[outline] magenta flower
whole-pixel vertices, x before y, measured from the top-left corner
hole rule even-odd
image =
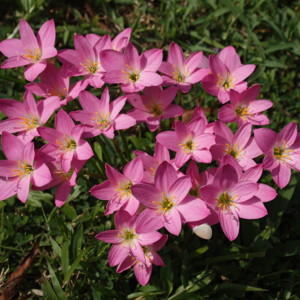
[[[33,186],[32,189],[35,190],[44,190],[49,189],[56,186],[55,199],[55,206],[59,207],[63,206],[71,193],[72,187],[76,186],[76,180],[78,173],[83,166],[87,161],[81,161],[73,159],[71,166],[71,168],[68,172],[64,172],[60,161],[54,161],[46,163],[50,171],[52,176],[52,181],[47,184],[40,187]]]
[[[232,165],[227,164],[219,168],[216,173],[212,184],[207,185],[200,189],[201,196],[218,217],[220,223],[223,231],[228,239],[231,241],[235,239],[239,232],[239,218],[250,219],[255,219],[264,217],[267,213],[267,211],[263,204],[258,198],[254,198],[254,196],[257,192],[259,188],[257,183],[245,180],[243,181],[239,181],[238,173]]]
[[[144,246],[151,245],[162,238],[162,234],[156,231],[155,220],[147,218],[144,212],[138,215],[131,216],[127,211],[118,211],[115,215],[114,221],[115,221],[116,230],[110,230],[102,232],[96,235],[96,238],[107,243],[113,243],[108,256],[108,262],[110,266],[115,266],[121,263],[130,255],[139,261],[146,263],[146,258],[142,247]]]
[[[4,200],[16,194],[21,202],[25,203],[28,197],[30,187],[30,183],[39,186],[45,185],[51,181],[51,177],[49,169],[42,161],[38,160],[35,163],[35,154],[34,145],[31,141],[25,144],[15,136],[7,132],[2,132],[2,150],[8,160],[0,160],[0,188],[1,192],[0,196],[0,200]]]
[[[220,121],[216,121],[214,127],[216,138],[216,144],[212,146],[210,150],[213,156],[213,158],[219,161],[226,155],[228,154],[235,158],[244,170],[245,170],[256,165],[256,162],[252,159],[262,154],[253,137],[251,137],[252,125],[248,123],[243,125],[233,134],[229,127]]]
[[[157,220],[157,226],[163,226],[171,233],[178,236],[181,230],[182,223],[190,222],[200,220],[206,217],[210,213],[204,202],[198,198],[194,197],[188,195],[191,187],[191,182],[188,176],[183,176],[179,178],[175,168],[167,162],[163,162],[156,171],[154,180],[155,186],[147,184],[137,184],[132,187],[132,193],[144,206],[148,207],[145,211],[145,215],[150,219],[152,218]]]
[[[171,150],[176,152],[175,163],[178,167],[184,166],[182,165],[191,158],[196,161],[205,163],[209,163],[213,160],[209,149],[215,142],[215,137],[211,134],[204,132],[206,128],[206,124],[204,119],[200,118],[197,118],[186,124],[178,120],[175,124],[175,131],[166,131],[158,134],[156,138],[158,142],[166,147]]]
[[[156,242],[151,245],[147,246],[142,246],[145,256],[145,263],[136,259],[130,255],[122,262],[118,265],[117,269],[117,273],[120,273],[128,269],[133,266],[135,276],[139,283],[144,286],[149,282],[151,276],[152,270],[152,264],[159,266],[165,266],[165,265],[161,257],[157,253],[165,244],[168,238],[168,235],[163,234],[161,238]]]
[[[208,70],[198,68],[201,61],[203,53],[201,51],[190,54],[192,55],[187,59],[185,59],[182,50],[179,45],[174,42],[170,44],[167,62],[162,62],[159,71],[166,75],[163,76],[164,84],[171,85],[176,85],[183,93],[187,93],[191,88],[192,84],[194,84],[201,81],[204,77],[211,72]]]
[[[70,87],[69,83],[70,79],[68,75],[70,65],[65,64],[59,70],[55,65],[48,63],[46,69],[40,74],[41,82],[36,82],[28,84],[25,86],[27,90],[36,95],[46,98],[53,96],[56,96],[60,98],[60,106],[65,105],[69,102],[77,97],[80,91],[84,90],[87,86],[88,82],[84,81],[79,81]]]
[[[137,211],[139,207],[140,203],[132,194],[131,188],[133,185],[141,182],[143,177],[143,165],[141,159],[137,157],[130,162],[125,166],[123,171],[124,175],[119,172],[107,164],[105,166],[108,179],[100,184],[93,187],[90,191],[92,195],[99,199],[104,200],[109,200],[106,208],[105,215],[111,214],[116,211],[121,209],[127,211],[130,215],[134,215]]]
[[[283,188],[289,183],[291,174],[291,168],[299,172],[300,172],[300,132],[297,133],[297,124],[292,122],[285,126],[279,134],[270,129],[266,128],[262,128],[254,130],[254,136],[256,141],[258,145],[265,155],[263,163],[263,167],[271,171],[272,178],[279,187]]]
[[[162,49],[152,49],[144,52],[140,57],[135,47],[130,42],[125,49],[123,54],[113,50],[108,50],[102,51],[100,55],[103,66],[106,72],[104,76],[104,81],[108,83],[121,83],[121,87],[124,92],[131,93],[140,91],[144,89],[144,87],[155,86],[161,85],[163,81],[161,76],[156,73],[162,62]]]
[[[135,119],[125,114],[119,114],[119,113],[125,104],[127,98],[126,96],[122,96],[113,101],[114,102],[109,103],[110,99],[108,88],[105,88],[101,96],[100,100],[92,94],[86,91],[82,91],[79,95],[79,100],[83,110],[74,111],[70,113],[71,117],[76,120],[86,125],[84,129],[83,137],[91,137],[96,136],[102,134],[108,138],[113,139],[115,130],[119,130],[126,129],[136,124]]]
[[[230,104],[227,104],[221,107],[218,114],[219,119],[224,122],[237,122],[239,127],[240,126],[245,123],[249,123],[253,125],[265,125],[269,124],[269,119],[263,114],[261,112],[273,106],[273,104],[271,101],[262,99],[256,100],[259,94],[260,85],[256,84],[251,87],[240,93],[234,90],[230,90],[229,94],[230,96]]]
[[[67,63],[73,65],[68,76],[78,76],[83,75],[91,86],[98,88],[102,87],[105,84],[102,78],[105,71],[102,66],[102,61],[100,58],[100,52],[105,49],[108,49],[109,41],[109,36],[104,36],[99,39],[96,44],[92,44],[92,40],[79,34],[75,34],[74,38],[74,42],[75,50],[69,49],[63,50],[59,52],[58,57],[62,63]]]
[[[154,183],[154,178],[156,171],[158,167],[163,161],[167,161],[175,167],[176,167],[175,164],[172,164],[169,153],[168,149],[157,142],[156,141],[153,158],[152,156],[151,156],[147,153],[142,151],[136,150],[134,151],[135,155],[141,159],[143,164],[144,170],[145,168],[144,175],[142,181],[145,183]]]
[[[35,136],[39,136],[37,128],[44,125],[53,113],[59,106],[59,97],[51,97],[45,100],[41,100],[36,103],[35,100],[30,92],[26,92],[24,95],[24,103],[15,100],[7,99],[0,99],[0,111],[1,111],[8,116],[8,119],[0,122],[0,135],[4,130],[11,133],[20,132],[19,137],[28,142],[32,140]]]
[[[57,114],[55,118],[55,129],[51,128],[43,127],[38,128],[38,131],[41,137],[49,143],[41,148],[39,151],[39,155],[46,161],[54,161],[58,160],[61,161],[62,168],[63,172],[67,173],[70,169],[73,158],[78,160],[83,161],[87,160],[93,156],[93,152],[88,142],[80,138],[82,134],[83,130],[82,125],[75,125],[69,115],[65,111],[61,110]]]
[[[6,69],[28,65],[25,70],[24,75],[27,81],[33,81],[46,67],[46,59],[53,57],[57,55],[57,51],[54,47],[55,39],[55,28],[54,21],[50,20],[44,23],[38,32],[37,36],[35,36],[33,30],[23,18],[20,22],[20,35],[21,39],[9,39],[5,40],[0,43],[0,51],[9,58],[2,63],[1,68]]]
[[[253,73],[256,65],[242,65],[239,57],[235,50],[232,46],[228,46],[219,52],[217,56],[215,55],[210,55],[209,62],[211,73],[202,79],[202,84],[205,91],[212,95],[217,96],[220,102],[224,103],[228,102],[230,98],[229,93],[231,89],[241,92],[247,88],[247,83],[243,80]]]
[[[128,114],[134,118],[139,122],[146,122],[150,131],[152,132],[158,129],[161,119],[167,119],[182,115],[183,109],[179,106],[175,104],[170,104],[174,99],[176,95],[177,91],[177,87],[171,87],[163,90],[161,86],[156,87],[151,87],[145,88],[142,95],[136,94],[132,94],[128,96],[128,100],[131,105],[135,107],[134,109],[129,111]]]

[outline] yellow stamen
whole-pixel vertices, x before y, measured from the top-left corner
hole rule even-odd
[[[157,212],[162,213],[164,213],[170,210],[175,204],[175,202],[171,200],[177,197],[173,196],[169,197],[167,197],[163,191],[162,194],[162,200],[164,200],[160,202],[158,201],[152,201],[152,203],[157,204],[160,206]]]
[[[81,63],[81,64],[85,69],[87,71],[92,75],[96,73],[97,72],[100,65],[100,63],[98,62],[92,62],[91,60],[87,59],[87,63]]]
[[[175,70],[175,71],[172,72],[172,76],[174,80],[180,83],[185,82],[185,79],[188,74],[184,65],[183,72],[181,72],[177,66],[173,65],[173,66]]]
[[[36,48],[35,52],[32,51],[27,48],[24,50],[26,50],[28,54],[23,55],[24,58],[27,58],[34,62],[38,62],[39,61],[41,57],[41,53],[39,48]]]
[[[286,147],[286,141],[283,141],[283,143],[281,147],[280,146],[276,147],[273,149],[273,153],[276,159],[284,162],[286,160],[291,160],[289,153],[293,152],[295,150],[291,149],[288,149],[288,147]]]
[[[96,117],[91,119],[95,123],[98,128],[104,130],[108,128],[111,124],[110,117],[110,113],[98,112],[95,113]]]
[[[67,136],[66,135],[63,137],[63,141],[59,140],[56,140],[56,143],[61,146],[58,149],[58,150],[71,151],[75,149],[76,149],[77,145],[75,141]]]
[[[230,74],[231,73],[227,73],[227,76],[226,77],[222,77],[219,73],[217,76],[218,76],[218,80],[217,85],[220,87],[225,88],[223,89],[228,90],[234,87],[234,86],[233,82],[232,84],[233,78]]]
[[[39,119],[36,117],[27,118],[23,117],[21,117],[19,118],[23,120],[23,121],[17,124],[25,124],[26,126],[26,131],[32,130],[33,129],[39,126],[40,125],[39,123]]]
[[[243,149],[239,149],[239,145],[237,144],[233,145],[233,146],[229,144],[226,144],[227,149],[226,147],[225,152],[226,153],[237,159],[238,159],[240,155],[241,157],[241,151],[242,153]]]
[[[225,191],[218,197],[220,198],[216,199],[218,204],[217,207],[222,209],[223,210],[227,209],[231,206],[237,207],[236,206],[236,205],[233,201],[238,195],[233,196],[229,196],[227,193],[227,191]]]
[[[133,240],[137,238],[137,236],[134,229],[129,229],[125,227],[123,229],[122,227],[121,233],[118,233],[118,236],[123,239],[122,247],[123,246],[127,244],[127,243],[131,244],[133,241]]]
[[[179,145],[183,150],[186,154],[190,154],[195,148],[196,146],[192,139],[191,135],[189,135],[188,138],[188,140],[184,143],[179,144]]]
[[[26,175],[30,175],[34,170],[32,166],[26,161],[24,162],[18,161],[19,167],[19,169],[11,170],[12,173],[16,173],[12,176],[17,176],[21,178],[22,177]]]
[[[128,197],[132,196],[131,187],[133,184],[132,182],[128,181],[125,185],[121,185],[121,183],[118,183],[119,187],[119,188],[116,189],[116,191],[121,192],[121,198],[125,196]]]

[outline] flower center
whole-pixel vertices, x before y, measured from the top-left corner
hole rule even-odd
[[[122,238],[123,240],[123,246],[127,243],[129,242],[130,244],[135,238],[136,240],[137,236],[134,229],[129,229],[125,227],[125,228],[122,229],[120,233],[118,233],[118,236]]]
[[[59,140],[56,141],[57,144],[61,146],[58,149],[58,150],[63,149],[65,151],[70,151],[75,150],[77,146],[76,142],[72,139],[68,137],[64,137],[63,141]]]
[[[162,201],[160,202],[156,201],[152,201],[152,203],[158,204],[160,206],[158,211],[162,211],[160,212],[164,213],[170,210],[174,205],[175,207],[175,202],[171,200],[177,197],[173,196],[170,196],[172,197],[167,196],[166,197],[164,192],[162,192]]]
[[[227,144],[226,143],[227,149],[226,147],[225,153],[226,153],[237,159],[240,155],[241,156],[242,149],[239,149],[238,145],[236,144],[232,146],[233,145]]]
[[[284,140],[282,147],[276,147],[273,149],[273,153],[276,159],[279,160],[283,161],[287,159],[290,159],[290,157],[289,153],[294,151],[292,150],[294,149],[287,149],[286,147],[286,143]]]
[[[26,175],[29,175],[33,173],[34,169],[27,161],[23,162],[18,161],[19,167],[19,169],[13,170],[10,171],[14,173],[16,173],[12,176],[17,176],[21,178],[22,177]]]
[[[99,129],[104,130],[106,130],[111,124],[110,117],[110,113],[97,112],[95,113],[97,117],[96,118],[92,118],[96,123],[96,125]]]
[[[227,192],[228,191],[224,191],[219,197],[220,198],[216,199],[218,204],[217,207],[222,209],[223,210],[224,210],[231,206],[235,206],[236,207],[235,203],[233,201],[237,196],[238,195],[233,196],[229,196]]]
[[[195,144],[192,139],[191,136],[189,136],[187,141],[184,143],[179,144],[179,145],[183,151],[187,154],[191,153],[195,148]]]
[[[158,116],[162,114],[162,112],[161,105],[159,104],[154,104],[150,107],[150,111],[154,116]]]
[[[27,49],[25,49],[28,54],[23,55],[23,57],[28,59],[33,62],[34,62],[34,63],[39,61],[41,57],[41,53],[39,48],[36,48],[35,52],[30,50],[26,48]]]
[[[196,189],[190,189],[189,194],[190,195],[196,197],[200,197],[199,188],[194,188]]]
[[[128,197],[132,196],[131,187],[133,184],[132,182],[128,181],[125,185],[121,185],[119,182],[118,186],[119,184],[119,188],[116,189],[116,191],[120,191],[121,193],[121,198],[125,196]]]
[[[225,89],[226,90],[228,90],[234,87],[233,82],[232,84],[233,79],[231,75],[229,74],[231,73],[227,73],[227,76],[224,78],[220,76],[222,75],[218,74],[218,80],[217,85]]]
[[[60,169],[54,170],[53,173],[57,176],[64,180],[66,180],[66,181],[70,179],[73,173],[73,169],[72,168],[66,173],[64,172]]]
[[[130,75],[129,73],[129,80],[133,82],[135,82],[140,78],[139,74],[135,73],[131,73]]]
[[[92,75],[96,73],[98,70],[100,63],[98,62],[92,62],[92,61],[88,59],[86,63],[85,63],[80,64],[85,68],[86,71]]]
[[[23,121],[18,124],[24,124],[26,127],[26,131],[32,130],[33,129],[39,126],[39,119],[36,117],[27,118],[23,117],[21,117],[19,118],[23,120]]]
[[[188,72],[185,71],[185,67],[184,70],[184,72],[182,73],[177,66],[173,66],[175,69],[176,70],[172,73],[173,77],[174,80],[180,83],[184,82],[187,75],[186,73]]]
[[[244,116],[244,118],[248,116],[249,116],[253,115],[249,112],[249,108],[246,106],[243,105],[236,107],[235,111],[237,115],[238,115],[243,118]]]

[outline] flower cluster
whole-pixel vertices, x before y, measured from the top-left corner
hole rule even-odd
[[[8,58],[2,63],[1,68],[12,68],[26,65],[24,77],[32,83],[27,84],[23,102],[10,99],[0,99],[0,109],[7,117],[0,125],[3,152],[8,160],[0,160],[0,173],[1,201],[16,194],[20,201],[26,202],[30,189],[43,190],[56,187],[55,206],[62,207],[76,183],[77,175],[94,153],[87,139],[102,135],[113,140],[116,130],[125,130],[140,122],[145,122],[156,137],[154,156],[136,149],[134,159],[126,164],[122,173],[106,163],[105,168],[107,179],[91,189],[91,194],[101,200],[107,201],[105,215],[115,214],[115,229],[99,233],[96,238],[112,245],[108,259],[109,266],[117,266],[117,273],[132,267],[139,284],[146,285],[150,278],[153,265],[165,266],[163,260],[157,253],[166,243],[168,236],[157,231],[163,228],[171,234],[178,236],[185,223],[199,236],[207,239],[211,237],[211,225],[219,223],[226,237],[232,241],[239,235],[239,218],[256,219],[264,217],[268,212],[263,202],[272,201],[278,193],[271,186],[258,182],[264,170],[269,170],[278,188],[284,188],[289,182],[292,170],[300,171],[300,134],[295,123],[287,124],[279,134],[267,128],[252,128],[270,123],[264,112],[273,105],[271,101],[259,98],[259,84],[249,87],[245,80],[255,69],[255,65],[243,65],[235,49],[231,46],[225,48],[216,55],[205,57],[201,51],[186,57],[178,44],[172,42],[169,48],[167,61],[163,61],[163,50],[151,49],[140,54],[130,41],[131,29],[125,29],[112,40],[109,35],[101,36],[94,34],[73,36],[75,49],[68,49],[57,52],[55,48],[55,26],[53,20],[48,21],[39,29],[37,36],[25,20],[20,21],[20,39],[8,39],[0,42],[0,51]],[[206,92],[216,97],[223,104],[218,113],[218,119],[209,124],[201,107],[196,107],[190,120],[186,123],[180,119],[184,109],[174,102],[177,94],[189,92],[193,86],[200,89],[200,82]],[[119,84],[124,94],[110,102],[109,84]],[[82,109],[68,113],[62,108],[77,98]],[[87,90],[89,86],[99,88],[106,85],[99,99]],[[160,124],[163,119],[171,119],[172,127],[167,131],[161,131]],[[37,136],[47,142],[37,150],[34,143]],[[44,125],[55,114],[55,127],[51,128]],[[51,63],[47,59],[57,57],[61,64],[59,68]],[[133,108],[126,112],[120,113],[127,101]],[[227,123],[236,123],[238,128],[234,133]],[[70,80],[78,76],[77,82],[70,87]],[[204,171],[199,173],[199,164]],[[39,77],[40,81],[32,82]]]

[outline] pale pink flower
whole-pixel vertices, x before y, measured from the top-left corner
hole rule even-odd
[[[163,226],[171,233],[178,236],[181,230],[182,223],[190,222],[200,220],[206,217],[210,213],[204,202],[198,198],[188,195],[191,187],[191,182],[188,176],[183,176],[179,178],[175,168],[167,162],[163,162],[156,171],[154,180],[155,186],[148,184],[137,184],[132,187],[132,193],[144,206],[148,207],[145,211],[145,215],[150,219],[156,219],[158,228]]]
[[[197,118],[192,120],[187,124],[182,123],[184,122],[178,121],[175,124],[175,131],[166,131],[158,134],[156,138],[158,142],[166,147],[171,150],[176,152],[175,162],[178,168],[180,167],[191,158],[196,161],[205,163],[209,163],[213,160],[209,149],[215,142],[215,137],[211,134],[204,132],[206,128],[206,124],[204,119],[200,118]]]
[[[140,56],[132,43],[129,43],[125,49],[123,54],[117,51],[111,50],[103,50],[100,55],[102,64],[106,72],[104,76],[104,81],[108,83],[121,83],[121,87],[124,92],[131,93],[140,91],[144,89],[144,87],[155,86],[161,85],[163,81],[161,76],[156,73],[162,62],[162,49],[152,49],[145,52]]]
[[[291,174],[291,168],[299,172],[300,172],[300,134],[297,130],[297,124],[292,122],[287,125],[283,128],[279,134],[270,129],[266,128],[261,128],[254,130],[254,136],[256,141],[258,145],[265,155],[263,163],[263,168],[270,170],[274,181],[281,188],[283,188],[289,183]]]
[[[247,180],[239,181],[239,177],[237,172],[233,166],[229,164],[219,167],[216,173],[212,184],[204,186],[200,191],[202,197],[217,216],[221,225],[223,231],[228,239],[232,241],[236,238],[239,232],[239,218],[250,219],[256,219],[264,217],[267,213],[267,211],[260,199],[253,197],[259,189],[258,184]]]
[[[120,273],[128,269],[133,266],[135,276],[139,283],[144,286],[149,282],[151,276],[152,270],[152,264],[159,266],[165,266],[165,265],[161,257],[157,253],[165,244],[168,238],[168,235],[163,234],[161,238],[156,242],[151,245],[145,246],[141,246],[145,254],[145,263],[141,261],[137,260],[137,259],[130,255],[122,262],[118,266],[116,272]]]
[[[272,102],[268,100],[260,99],[256,100],[259,94],[260,85],[256,84],[251,87],[240,93],[234,90],[230,90],[229,94],[230,96],[230,104],[227,104],[221,107],[218,114],[219,119],[224,122],[237,122],[239,127],[240,126],[245,123],[249,123],[253,125],[265,125],[269,124],[269,119],[263,114],[261,112],[268,109],[273,106]]]
[[[25,86],[27,90],[36,95],[46,98],[53,96],[58,96],[60,100],[60,106],[66,105],[69,102],[77,97],[80,91],[84,90],[87,86],[89,82],[83,81],[79,81],[70,87],[70,77],[68,76],[70,65],[65,63],[59,70],[55,65],[48,63],[46,69],[40,74],[41,82],[36,82],[28,84]]]
[[[1,68],[5,69],[28,65],[25,70],[24,75],[28,81],[33,81],[46,67],[46,59],[53,57],[57,55],[57,51],[54,47],[55,39],[55,27],[53,19],[45,22],[39,30],[37,36],[35,36],[33,30],[23,18],[20,22],[20,35],[21,39],[9,39],[5,40],[0,43],[0,51],[9,58],[2,63]]]
[[[6,199],[16,194],[21,202],[25,203],[28,197],[30,186],[31,183],[37,186],[45,185],[51,181],[51,177],[50,172],[46,164],[39,160],[35,161],[35,154],[34,145],[32,142],[24,143],[15,136],[7,132],[2,132],[2,150],[8,160],[0,160],[0,188],[1,192],[0,196],[0,200]]]
[[[210,55],[209,60],[209,64],[211,72],[212,73],[203,78],[202,83],[203,87],[205,91],[212,95],[217,96],[220,102],[224,103],[228,102],[230,98],[229,93],[231,89],[241,92],[247,88],[247,82],[244,81],[248,76],[252,74],[255,68],[255,65],[242,65],[239,57],[235,50],[232,46],[228,46],[219,52],[217,56],[215,55]]]
[[[150,131],[152,132],[158,129],[161,120],[166,119],[173,118],[182,115],[183,109],[179,106],[175,104],[171,104],[175,97],[177,92],[177,87],[170,87],[164,90],[163,90],[161,86],[156,87],[148,87],[143,90],[143,95],[135,94],[128,95],[128,101],[134,108],[127,113],[134,118],[139,122],[146,122]]]
[[[58,57],[62,63],[67,63],[72,65],[72,68],[70,69],[69,76],[78,76],[83,75],[88,83],[95,88],[99,88],[103,86],[104,82],[102,78],[105,71],[102,66],[102,61],[100,58],[100,52],[105,49],[108,49],[110,40],[109,36],[104,36],[99,39],[95,45],[90,39],[79,34],[75,34],[74,38],[74,42],[75,50],[71,49],[62,50],[58,53]]]
[[[106,208],[105,215],[111,214],[116,211],[121,209],[127,211],[130,215],[134,215],[137,211],[139,207],[140,203],[132,194],[131,188],[133,185],[141,182],[143,177],[143,165],[141,159],[137,157],[130,162],[125,166],[123,171],[124,175],[119,172],[115,169],[107,164],[105,165],[106,173],[108,179],[100,184],[93,187],[90,191],[92,195],[99,199],[104,200],[109,200]]]
[[[252,159],[262,154],[261,150],[257,145],[255,141],[251,136],[252,129],[252,125],[248,123],[243,125],[233,134],[229,127],[220,121],[216,121],[214,127],[216,138],[216,144],[212,146],[210,150],[212,154],[214,159],[220,161],[224,156],[228,154],[234,157],[238,162],[244,170],[245,170],[256,165],[256,162]]]
[[[138,215],[131,216],[127,211],[118,211],[114,218],[116,230],[110,230],[102,232],[96,235],[96,238],[107,243],[113,243],[108,256],[108,262],[110,266],[115,266],[120,264],[130,255],[139,261],[146,263],[146,258],[142,247],[144,246],[151,245],[162,238],[162,234],[156,231],[155,226],[156,228],[155,220],[147,218],[144,212]]]
[[[108,88],[105,88],[101,96],[100,100],[92,94],[86,91],[82,91],[79,95],[79,100],[83,110],[73,111],[70,114],[72,118],[86,125],[84,129],[83,137],[93,137],[102,134],[108,138],[113,139],[115,130],[123,130],[135,125],[136,123],[135,119],[130,116],[126,114],[120,114],[121,110],[125,104],[127,98],[126,96],[122,96],[116,99],[110,103],[110,98]]]
[[[43,127],[38,128],[38,131],[41,137],[49,143],[41,148],[39,151],[39,156],[41,157],[46,161],[61,161],[62,166],[62,170],[66,173],[70,170],[73,158],[78,160],[83,161],[87,160],[93,156],[93,152],[88,142],[82,139],[81,138],[83,130],[82,125],[75,125],[69,115],[65,111],[61,110],[57,114],[55,118],[55,129],[51,128]]]
[[[39,136],[37,128],[44,125],[53,113],[59,106],[59,97],[50,97],[45,100],[41,100],[36,103],[34,98],[30,92],[25,92],[24,97],[24,103],[15,100],[7,99],[0,99],[0,109],[4,114],[8,116],[8,119],[0,122],[0,134],[5,131],[12,133],[18,132],[20,133],[18,137],[22,139],[27,142],[31,141],[35,136]]]
[[[201,69],[198,67],[202,59],[203,54],[202,51],[196,52],[191,54],[189,58],[185,59],[182,50],[180,46],[174,42],[170,44],[167,62],[162,62],[159,71],[163,73],[164,84],[171,85],[176,85],[183,93],[187,93],[191,88],[192,84],[199,82],[210,72],[209,70]]]

